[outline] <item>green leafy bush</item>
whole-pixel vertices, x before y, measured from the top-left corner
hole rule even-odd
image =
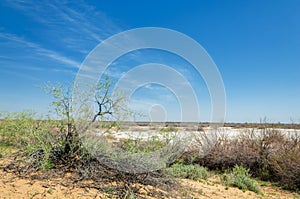
[[[163,148],[166,144],[164,141],[157,136],[152,136],[146,140],[140,139],[126,139],[121,148],[128,152],[134,153],[138,153],[141,152],[146,153],[153,152]]]
[[[0,124],[0,140],[1,146],[14,147],[25,150],[30,154],[32,151],[43,149],[45,153],[45,151],[50,151],[51,145],[55,139],[53,133],[49,133],[54,126],[51,120],[46,121],[38,120],[36,114],[31,111],[24,111],[22,112],[14,113],[10,113],[6,114]]]
[[[234,186],[245,191],[245,190],[249,190],[254,192],[257,193],[261,193],[261,191],[259,185],[256,184],[254,180],[250,178],[249,169],[247,169],[241,166],[236,165],[232,170],[232,171],[226,173],[221,176],[221,179],[224,185],[229,186]]]
[[[207,179],[210,177],[210,174],[207,168],[200,166],[195,164],[195,165],[174,164],[173,164],[171,167],[164,169],[168,176],[169,175],[176,178],[183,178],[195,180],[199,181]]]

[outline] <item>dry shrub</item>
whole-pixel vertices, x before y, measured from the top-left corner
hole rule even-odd
[[[275,154],[274,152],[270,158],[269,162],[270,166],[273,170],[276,177],[281,183],[285,188],[292,189],[300,189],[300,139],[299,135],[295,135],[293,136],[289,136],[289,137],[282,140],[280,146],[279,144],[278,149]]]
[[[258,150],[259,144],[255,142],[251,141],[254,134],[252,131],[250,134],[245,134],[247,133],[242,134],[237,137],[230,137],[223,133],[218,134],[214,142],[204,141],[211,146],[205,146],[205,150],[202,150],[203,152],[195,161],[210,168],[211,169],[224,170],[232,168],[236,165],[243,165],[249,167],[253,165],[257,164],[260,155]],[[200,144],[202,149],[204,145],[203,140],[207,140],[206,134],[196,141]]]
[[[229,136],[219,132],[213,142],[212,141],[208,142],[208,137],[204,133],[197,141],[200,151],[200,152],[196,158],[194,158],[194,162],[214,170],[220,170],[224,171],[232,168],[236,165],[241,165],[245,167],[250,168],[250,172],[255,176],[259,177],[264,180],[276,181],[290,189],[300,189],[300,135],[284,133],[280,131],[268,128],[265,128],[258,131],[254,129],[245,131],[236,136]]]

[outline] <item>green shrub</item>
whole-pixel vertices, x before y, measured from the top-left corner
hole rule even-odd
[[[158,136],[152,136],[146,140],[140,139],[125,139],[127,140],[123,143],[122,148],[123,149],[128,152],[135,153],[140,153],[138,152],[146,153],[153,152],[161,149],[165,147],[166,146],[166,142]]]
[[[48,160],[44,160],[41,165],[41,169],[43,169],[47,170],[52,168],[53,167],[53,163],[52,162]]]
[[[200,181],[203,179],[205,179],[209,178],[210,174],[207,168],[197,165],[190,165],[178,164],[174,164],[170,167],[165,169],[166,173],[171,176],[177,178],[183,178],[195,180]]]
[[[13,147],[14,148],[26,150],[29,154],[36,150],[42,149],[45,151],[49,151],[51,144],[54,140],[53,133],[50,133],[50,129],[53,128],[52,121],[47,121],[37,120],[36,117],[37,117],[35,113],[31,111],[22,111],[24,112],[12,113],[7,113],[4,117],[0,124],[0,142],[1,146]]]
[[[261,191],[259,185],[256,184],[254,180],[250,178],[249,169],[247,169],[241,166],[236,165],[232,170],[232,171],[226,173],[221,176],[223,184],[227,186],[232,186],[237,187],[242,190],[248,190],[252,191],[256,193],[261,193]]]
[[[52,166],[51,160],[49,158],[54,148],[63,144],[61,142],[64,135],[60,130],[61,121],[47,120],[39,120],[35,113],[31,111],[22,111],[24,112],[12,113],[8,113],[4,115],[4,119],[0,123],[0,153],[4,155],[11,150],[14,149],[20,150],[26,153],[31,161],[34,161],[36,166],[40,167],[42,169],[50,169]]]

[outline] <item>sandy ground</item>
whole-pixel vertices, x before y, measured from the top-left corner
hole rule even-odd
[[[56,198],[60,199],[69,198],[116,198],[111,194],[109,194],[109,190],[105,191],[94,188],[82,188],[68,180],[72,173],[67,173],[64,178],[55,178],[39,180],[26,177],[22,178],[13,173],[3,170],[4,165],[6,165],[9,160],[8,158],[0,158],[0,198],[10,199],[49,198]],[[168,196],[163,198],[250,198],[300,198],[298,194],[282,190],[280,188],[272,186],[273,185],[262,186],[263,196],[249,191],[244,192],[236,188],[223,186],[217,176],[213,176],[206,181],[198,182],[184,179],[179,181],[181,186],[173,190],[169,193],[167,193],[163,190],[158,190]],[[139,194],[135,198],[153,198],[151,193],[155,190],[157,191],[159,188],[148,185],[135,184]],[[105,187],[113,187],[114,183]],[[180,193],[181,196],[174,197]],[[90,183],[88,180],[83,183]]]

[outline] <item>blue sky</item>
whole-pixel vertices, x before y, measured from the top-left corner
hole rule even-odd
[[[294,0],[251,0],[210,1],[206,0],[192,1],[137,1],[132,0],[128,1],[40,1],[4,0],[0,3],[0,111],[20,111],[26,109],[33,109],[41,113],[46,113],[50,98],[40,90],[37,86],[49,81],[54,82],[65,82],[72,81],[75,77],[81,64],[90,51],[102,41],[112,35],[128,29],[151,26],[169,28],[183,33],[194,39],[202,45],[210,55],[218,67],[223,79],[227,98],[227,105],[226,122],[257,122],[266,117],[268,122],[300,122],[300,15],[299,11],[300,1]],[[138,63],[157,62],[170,65],[184,75],[191,85],[202,85],[195,88],[199,101],[200,115],[202,122],[210,119],[210,97],[202,78],[194,74],[193,68],[183,61],[167,53],[149,50],[141,52],[135,58],[123,56],[109,69],[116,79]],[[168,114],[167,120],[177,120],[176,109],[178,102],[172,93],[165,88],[158,85],[148,85],[138,89],[132,99],[148,104],[160,104]],[[143,104],[135,103],[136,107],[143,107]],[[170,101],[166,101],[166,96],[170,96]]]

